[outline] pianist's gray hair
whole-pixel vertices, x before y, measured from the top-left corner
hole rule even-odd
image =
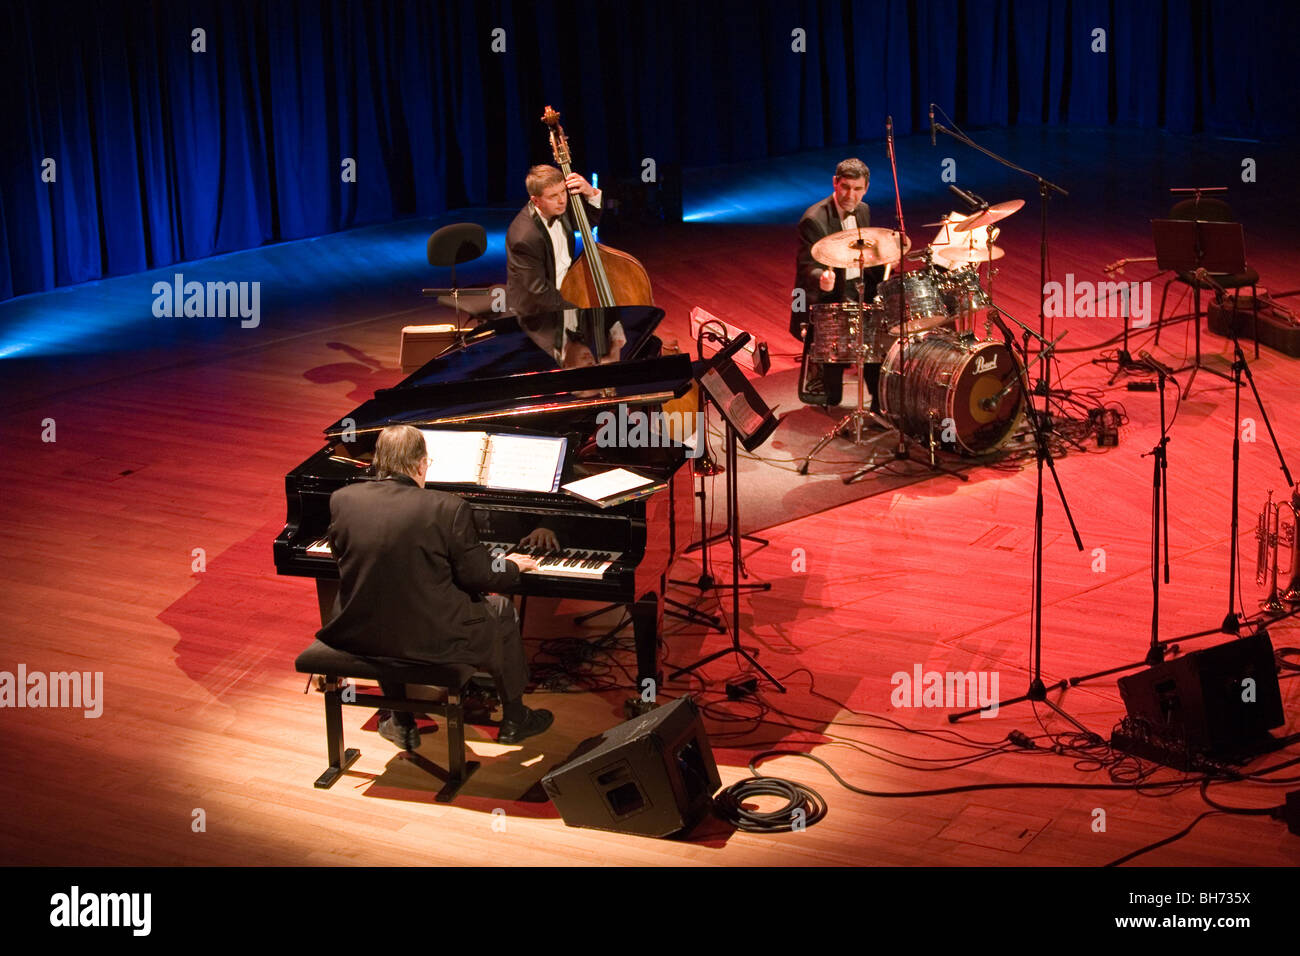
[[[413,426],[407,425],[387,426],[381,431],[376,443],[374,458],[374,465],[377,477],[386,478],[396,474],[410,474],[418,471],[421,460],[426,454],[426,443],[423,434]]]
[[[557,168],[550,165],[534,165],[528,172],[525,182],[527,191],[530,196],[539,196],[548,188],[564,181],[564,174]]]
[[[862,161],[856,158],[850,158],[842,161],[837,165],[834,175],[836,179],[863,179],[869,181],[870,174],[869,169]]]

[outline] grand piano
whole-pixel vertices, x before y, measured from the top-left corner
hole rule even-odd
[[[663,686],[658,656],[667,570],[679,543],[690,539],[693,518],[691,477],[684,446],[658,435],[647,447],[624,447],[598,435],[601,412],[652,412],[685,395],[692,383],[692,364],[685,354],[665,354],[654,331],[665,313],[651,306],[618,306],[522,318],[502,317],[480,326],[461,343],[325,428],[325,445],[286,476],[287,523],[273,545],[278,574],[315,578],[322,624],[334,613],[339,571],[326,542],[331,492],[351,482],[372,480],[370,462],[378,432],[390,424],[409,424],[427,430],[466,430],[566,438],[558,485],[623,466],[663,487],[648,496],[603,508],[561,491],[506,491],[469,483],[425,485],[462,496],[471,504],[481,541],[508,551],[539,525],[555,533],[562,551],[544,557],[541,569],[523,575],[519,593],[626,605],[631,613],[636,653],[637,702],[647,689]]]

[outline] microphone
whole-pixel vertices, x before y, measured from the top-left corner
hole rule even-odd
[[[1143,362],[1161,374],[1167,377],[1173,377],[1175,373],[1171,368],[1158,360],[1145,350],[1140,350],[1139,355]]]
[[[734,337],[715,355],[711,361],[715,366],[728,359],[742,348],[750,341],[751,337],[749,333],[742,331],[739,335]]]
[[[887,133],[887,140],[892,143],[893,135],[892,115],[887,115],[886,123]]]
[[[978,208],[982,205],[972,194],[951,183],[948,187],[950,191],[956,195],[973,208]]]
[[[929,106],[930,133],[931,147],[936,146],[936,133],[935,120],[934,105],[932,102]]]

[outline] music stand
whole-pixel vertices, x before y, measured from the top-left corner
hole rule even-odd
[[[726,435],[726,483],[728,522],[727,535],[730,539],[733,565],[731,583],[712,583],[714,589],[730,589],[732,594],[731,645],[672,672],[670,679],[693,671],[727,654],[735,653],[742,657],[780,692],[786,692],[785,687],[758,662],[752,652],[739,643],[739,595],[741,589],[769,590],[771,584],[741,584],[739,580],[743,567],[740,551],[741,534],[739,518],[737,444],[742,444],[751,453],[771,435],[778,423],[772,411],[731,358],[751,337],[743,332],[711,358],[701,363],[696,377],[706,401],[712,402],[723,419]]]
[[[1210,273],[1231,274],[1245,272],[1244,230],[1240,223],[1191,220],[1153,219],[1151,223],[1158,268],[1162,271],[1173,271],[1182,275],[1204,269]],[[1201,363],[1201,283],[1193,276],[1190,281],[1194,295],[1194,360],[1175,371],[1193,371],[1183,391],[1184,398],[1189,393],[1197,371],[1203,369],[1231,382],[1232,374]]]

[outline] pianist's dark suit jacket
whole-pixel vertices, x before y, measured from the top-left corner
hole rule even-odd
[[[842,231],[840,215],[832,195],[808,208],[801,217],[798,225],[799,243],[795,287],[803,289],[806,294],[806,305],[856,300],[856,289],[846,289],[845,270],[835,269],[836,281],[831,292],[822,291],[819,284],[819,272],[826,268],[812,258],[811,249],[814,243],[827,235]],[[876,295],[876,286],[883,276],[884,270],[883,266],[866,269],[865,301],[869,303]],[[802,338],[801,325],[808,321],[808,311],[796,312],[792,304],[790,332],[795,338]],[[854,214],[859,226],[865,229],[869,226],[870,215],[867,203],[859,203]]]
[[[533,211],[531,200],[513,220],[507,231],[507,307],[518,316],[525,316],[574,308],[574,304],[564,299],[555,284],[556,262],[550,239]],[[577,227],[570,208],[563,216],[570,257],[574,258],[576,245],[573,234]],[[586,214],[593,225],[598,224],[601,210],[586,203]]]
[[[520,573],[514,562],[504,561],[505,571],[493,572],[491,556],[478,539],[469,505],[458,496],[422,488],[404,475],[383,480],[352,483],[332,493],[329,542],[338,562],[341,580],[336,616],[316,635],[325,644],[356,655],[405,660],[478,664],[484,661],[497,631],[481,593],[511,590],[518,585]]]

